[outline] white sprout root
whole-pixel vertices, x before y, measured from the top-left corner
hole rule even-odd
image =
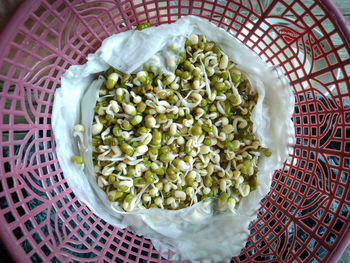
[[[258,96],[252,89],[247,78],[218,46],[201,35],[191,35],[186,41],[184,54],[179,53],[180,47],[176,49],[172,46],[164,54],[168,67],[174,69],[175,74],[161,74],[153,58],[147,63],[149,71],[144,70],[132,75],[123,73],[111,68],[102,74],[105,82],[100,89],[100,96],[96,103],[94,120],[92,127],[93,160],[97,184],[107,193],[109,200],[126,211],[154,208],[169,209],[179,209],[187,207],[211,197],[216,198],[218,210],[234,210],[236,205],[257,187],[257,165],[261,155],[270,156],[271,152],[261,146],[252,131],[252,123],[249,116],[257,102]],[[77,125],[74,134],[84,147],[84,127]]]

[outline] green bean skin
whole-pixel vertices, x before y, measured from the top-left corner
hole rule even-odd
[[[142,69],[134,74],[127,74],[111,68],[102,73],[105,80],[99,91],[99,96],[94,109],[94,120],[91,128],[92,134],[91,140],[94,169],[98,186],[105,191],[109,201],[117,203],[126,212],[137,208],[148,209],[164,209],[173,210],[185,208],[210,197],[216,202],[215,209],[221,211],[234,210],[241,200],[260,187],[257,176],[259,157],[268,158],[274,154],[270,149],[261,146],[253,131],[253,124],[250,117],[258,99],[258,94],[253,90],[247,77],[225,53],[218,44],[201,35],[190,34],[182,47],[177,43],[171,43],[164,53],[164,60],[170,73],[161,68],[157,68],[150,62],[146,62]],[[83,167],[84,161],[80,155],[71,157],[72,162]],[[137,26],[136,30],[143,30],[151,25],[146,22]]]

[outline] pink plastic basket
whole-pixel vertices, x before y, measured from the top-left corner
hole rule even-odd
[[[97,217],[82,203],[77,199],[67,183],[57,161],[51,125],[51,111],[55,90],[60,84],[60,76],[71,64],[83,64],[88,53],[94,52],[105,38],[113,34],[131,29],[137,24],[148,21],[153,25],[173,22],[181,16],[193,14],[209,20],[231,33],[272,65],[280,65],[289,79],[294,89],[296,102],[294,120],[297,143],[292,154],[281,170],[275,172],[270,192],[262,201],[258,217],[250,226],[250,236],[246,246],[238,257],[233,258],[233,262],[336,262],[350,238],[349,224],[350,218],[350,94],[350,28],[331,0],[315,1],[285,0],[261,1],[252,0],[230,1],[130,1],[28,0],[21,5],[0,38],[0,149],[0,236],[14,260],[20,262],[149,262],[160,262],[166,259],[181,260],[178,256],[170,251],[157,251],[149,240],[113,226]]]

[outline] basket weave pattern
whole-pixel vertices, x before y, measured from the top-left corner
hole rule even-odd
[[[105,38],[113,34],[132,29],[134,25],[147,21],[154,25],[175,22],[180,16],[195,15],[205,18],[226,30],[258,54],[271,65],[280,65],[294,89],[296,102],[293,118],[297,140],[296,146],[282,169],[275,172],[270,193],[261,202],[258,218],[251,224],[248,242],[240,256],[233,258],[233,262],[316,262],[335,261],[349,240],[350,202],[350,43],[350,31],[338,11],[330,1],[316,1],[307,7],[301,0],[245,1],[123,1],[31,0],[23,3],[0,38],[0,235],[14,260],[24,262],[128,262],[159,262],[168,259],[181,260],[181,256],[169,251],[157,251],[149,240],[113,226],[99,218],[77,199],[65,179],[55,153],[55,143],[50,123],[54,93],[60,85],[60,77],[70,65],[86,63],[86,54],[94,52]],[[326,20],[332,27],[324,27]]]

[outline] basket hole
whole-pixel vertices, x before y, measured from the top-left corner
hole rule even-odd
[[[129,245],[127,243],[123,242],[122,245],[124,248],[128,249],[129,247]]]
[[[98,234],[94,229],[91,233],[94,238],[97,238],[98,236]]]
[[[80,237],[84,238],[85,234],[83,230],[79,228],[77,231],[77,232],[80,236]]]
[[[14,47],[12,47],[9,52],[7,56],[8,59],[12,61],[13,60],[14,60],[18,52],[19,52],[18,49],[17,49]]]
[[[109,252],[107,250],[106,255],[109,259],[112,259],[113,257],[113,255]]]
[[[126,255],[126,251],[125,251],[121,249],[119,249],[118,254],[123,255],[121,256],[125,256]]]
[[[30,195],[26,189],[24,188],[22,188],[21,191],[24,199],[30,196]]]
[[[150,244],[149,243],[145,243],[144,242],[143,247],[149,249],[150,248]]]
[[[10,177],[6,179],[8,187],[8,189],[10,189],[14,187],[14,182],[13,178]],[[11,165],[11,163],[7,162],[5,162],[5,171],[8,170],[6,171],[10,171],[12,170]],[[18,201],[18,197],[16,193],[16,195]],[[6,166],[8,167],[6,170]]]
[[[81,214],[76,214],[76,219],[80,222],[84,219],[79,215]]]
[[[85,241],[91,246],[95,243],[94,240],[93,240],[89,237],[87,237]]]
[[[41,227],[41,230],[43,234],[47,237],[49,234],[48,228],[47,225],[43,225],[45,226]]]
[[[158,259],[159,258],[159,254],[153,253],[151,255],[152,258]]]
[[[268,215],[264,216],[264,220],[267,221],[268,221],[268,219],[272,216],[270,214],[266,214]]]
[[[331,204],[330,209],[331,211],[336,212],[339,206],[339,201],[335,199],[334,199]]]
[[[108,247],[114,251],[116,251],[117,247],[114,245],[112,244]]]
[[[272,11],[273,14],[280,14],[285,12],[283,11],[285,11],[287,7],[285,6],[283,2],[278,2],[275,6]]]
[[[8,203],[6,197],[4,196],[5,197],[1,197],[0,200],[0,209],[4,209],[8,207]]]
[[[76,212],[76,209],[72,206],[74,205],[71,205],[68,207],[71,212],[72,212],[72,214]]]
[[[299,242],[296,241],[294,246],[294,250],[295,252],[299,250],[301,248],[301,244],[300,246]]]
[[[53,189],[51,189],[50,192],[51,196],[54,197],[57,195],[56,191]]]
[[[20,227],[15,228],[13,231],[12,231],[17,240],[21,238],[22,236],[23,238],[23,233]]]
[[[314,214],[317,219],[320,219],[324,212],[324,209],[321,208]],[[303,203],[306,204],[310,203],[310,199],[307,199],[306,202]]]
[[[337,220],[335,224],[334,223],[333,229],[338,232],[340,232],[344,224],[344,222],[342,220],[338,219]]]
[[[53,256],[51,260],[52,263],[61,263],[61,261],[55,256]]]
[[[344,191],[344,187],[342,186],[338,186],[337,188],[336,195],[338,198],[342,198]]]
[[[272,233],[270,233],[266,238],[267,241],[270,241],[276,236]]]
[[[67,211],[65,209],[64,211],[63,209],[62,214],[65,218],[66,219],[70,218],[69,217],[69,215]]]
[[[337,237],[334,233],[330,232],[326,239],[326,242],[331,245],[334,243]]]
[[[40,263],[43,262],[43,261],[40,256],[36,253],[35,253],[30,257],[32,261],[36,263]]]
[[[138,253],[139,249],[136,247],[132,247],[131,250],[132,251],[136,253]]]
[[[318,229],[317,232],[317,234],[320,236],[324,236],[322,235],[326,232],[326,228],[325,227],[321,225]]]
[[[26,253],[28,254],[33,249],[29,241],[28,240],[24,240],[21,244],[21,246]]]
[[[74,229],[78,226],[77,225],[73,219],[69,221],[70,226]]]
[[[96,250],[100,252],[101,252],[103,248],[101,246],[97,245],[93,248]]]
[[[97,224],[96,226],[97,230],[101,232],[102,230],[103,229],[101,225]]]
[[[328,251],[321,246],[318,250],[316,254],[320,259],[322,259],[326,256],[327,252]]]
[[[28,231],[29,232],[34,229],[34,227],[31,221],[29,220],[28,219],[25,223],[25,226]]]
[[[240,255],[239,258],[242,262],[243,261],[248,257],[244,254],[242,255]]]
[[[301,253],[299,257],[301,260],[305,260],[309,255],[309,252],[306,250],[304,250],[303,253]]]
[[[70,203],[70,200],[68,196],[66,194],[63,198],[63,199],[65,203],[66,204]],[[68,187],[67,186],[67,188],[68,188]]]
[[[290,214],[294,214],[294,212],[298,209],[294,206],[290,206],[292,207],[289,209]]]
[[[6,98],[5,101],[4,109],[10,110],[11,108],[11,107],[13,100],[9,98]]]
[[[20,206],[16,208],[18,215],[21,217],[26,214],[26,213],[22,206]]]
[[[56,18],[52,15],[50,13],[45,19],[45,23],[48,25]]]
[[[104,236],[109,237],[110,235],[110,233],[106,231],[102,234],[104,234]]]
[[[327,213],[323,221],[326,225],[329,225],[333,218],[333,215],[329,213]]]
[[[128,259],[132,260],[132,262],[135,262],[136,258],[137,257],[131,254],[129,254]]]
[[[117,244],[121,243],[120,242],[120,238],[119,240],[117,237],[114,237],[113,241]]]
[[[348,180],[348,173],[343,171],[342,172],[340,178],[340,182],[346,184]],[[349,160],[348,158],[346,162],[344,159],[344,167],[349,167]]]
[[[46,209],[42,210],[41,212],[34,216],[34,218],[36,221],[38,225],[39,225],[46,220],[47,216],[47,214],[48,210]]]
[[[83,224],[83,227],[87,230],[91,229],[90,228],[89,223],[88,225],[85,221]]]
[[[11,192],[11,198],[14,204],[17,204],[15,203],[19,202],[19,198],[17,192],[13,192],[12,194]]]
[[[45,245],[41,247],[41,249],[47,257],[48,256],[51,254],[51,251],[47,245]]]
[[[43,6],[39,6],[39,8],[35,11],[34,12],[35,16],[36,15],[39,19],[45,11],[47,9]]]
[[[258,232],[254,237],[253,235],[253,241],[256,242],[261,238],[261,236]]]
[[[112,225],[108,225],[108,229],[112,231],[114,231],[114,227]],[[76,207],[80,207],[80,203],[79,206],[77,205],[78,206]]]

